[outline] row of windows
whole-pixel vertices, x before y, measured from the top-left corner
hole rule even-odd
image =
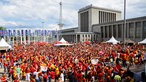
[[[102,23],[111,22],[116,21],[116,15],[117,14],[108,12],[100,11],[99,12],[99,24]]]
[[[146,38],[146,21],[144,22],[143,23],[143,38]]]
[[[131,23],[127,23],[126,26],[126,31],[124,32],[123,24],[114,25],[106,26],[101,26],[101,37],[104,38],[108,38],[112,36],[119,38],[122,38],[122,34],[125,33],[126,33],[126,38],[135,38],[133,37],[138,38],[140,38],[143,34],[143,38],[146,38],[146,21],[144,21],[143,24],[143,31],[141,27],[142,27],[142,22]]]

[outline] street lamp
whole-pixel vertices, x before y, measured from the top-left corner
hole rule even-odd
[[[123,35],[123,39],[124,47],[125,49],[125,45],[126,35],[126,0],[124,0],[124,22]]]

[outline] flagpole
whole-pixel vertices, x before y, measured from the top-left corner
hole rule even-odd
[[[21,45],[23,40],[22,39],[22,34],[20,30],[20,35],[21,43]]]
[[[14,44],[14,37],[15,37],[13,33],[13,46]]]
[[[26,44],[26,35],[25,30],[23,30],[23,34],[24,40],[24,44]]]

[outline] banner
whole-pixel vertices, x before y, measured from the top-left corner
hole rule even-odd
[[[44,36],[47,36],[47,30],[44,30]]]
[[[28,32],[28,36],[32,36],[31,31],[30,29]]]
[[[17,36],[20,36],[20,30],[17,30]]]
[[[8,36],[12,36],[12,31],[10,30],[8,30]]]
[[[3,34],[2,32],[3,36],[7,36],[7,30],[3,30]]]
[[[16,36],[16,30],[13,30],[13,36]]]
[[[24,36],[28,36],[29,34],[28,35],[28,30],[25,30],[25,32]]]
[[[52,37],[53,37],[57,36],[57,30],[52,30]]]

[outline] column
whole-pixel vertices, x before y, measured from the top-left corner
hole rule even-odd
[[[133,40],[135,40],[136,32],[136,22],[134,22],[134,27],[133,36],[134,34]]]
[[[103,26],[103,38],[105,38],[105,26]]]
[[[113,25],[111,25],[112,33],[112,37],[113,35]]]
[[[24,32],[23,37],[24,35],[24,44],[26,44],[26,35],[25,30],[23,30]]]
[[[116,33],[116,37],[114,38],[118,38],[118,24],[115,25]]]
[[[22,45],[22,34],[20,29],[20,42]]]
[[[107,38],[111,38],[109,36],[109,26],[107,26]]]
[[[77,34],[75,35],[76,37],[76,43],[78,43],[77,38]]]
[[[141,21],[141,28],[140,26],[141,30],[141,37],[140,37],[142,41],[143,39],[143,21]]]
[[[129,24],[128,22],[126,26],[127,29],[126,33],[127,31],[127,37],[125,38],[129,38]]]
[[[14,37],[16,36],[13,36],[13,46],[14,44]]]

